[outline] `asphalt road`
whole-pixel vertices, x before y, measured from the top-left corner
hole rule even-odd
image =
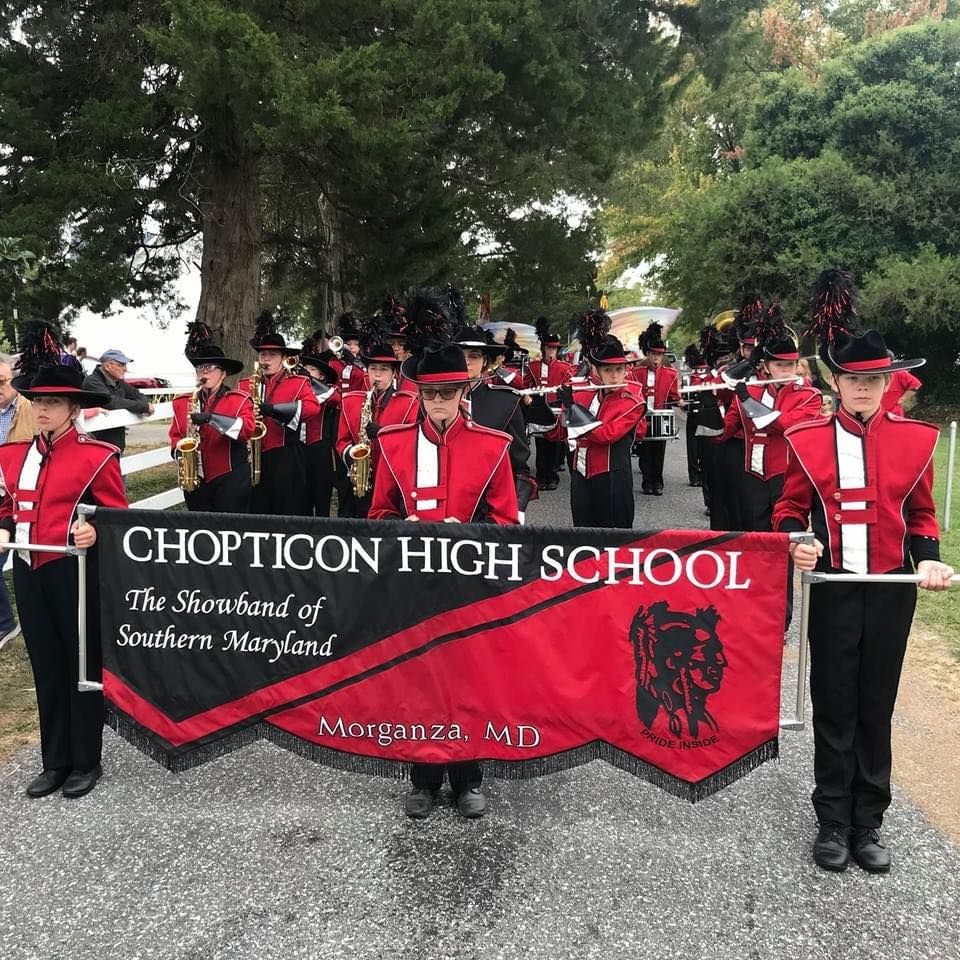
[[[0,771],[0,959],[171,958],[175,960],[333,958],[524,958],[528,960],[570,958],[784,958],[899,958],[960,959],[960,851],[931,828],[909,800],[897,790],[885,830],[895,861],[889,877],[870,876],[853,867],[842,875],[825,874],[812,864],[812,743],[810,731],[782,736],[781,757],[700,804],[690,805],[601,762],[536,780],[487,782],[492,812],[480,822],[463,822],[448,804],[424,822],[411,822],[401,812],[405,783],[333,771],[262,742],[177,776],[159,767],[107,730],[103,782],[81,801],[25,799],[22,789],[39,767],[37,747],[25,749]],[[703,527],[699,491],[688,488],[679,442],[668,449],[666,496],[638,498],[638,527]],[[570,520],[565,483],[530,508],[530,522],[564,525]],[[791,698],[796,675],[784,675],[785,704]]]

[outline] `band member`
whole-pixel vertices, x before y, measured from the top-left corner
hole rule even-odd
[[[380,313],[386,324],[386,341],[393,351],[397,361],[401,364],[413,355],[407,335],[408,320],[405,307],[393,297],[389,297],[381,307]],[[396,390],[416,394],[416,385],[409,381],[398,371],[396,377]]]
[[[340,415],[339,376],[330,363],[335,356],[328,350],[318,350],[323,338],[323,332],[318,330],[302,344],[299,356],[301,368],[310,381],[311,389],[320,407],[320,415],[306,422],[305,432],[308,505],[315,517],[329,517],[333,490],[336,484],[338,463],[335,448]]]
[[[547,318],[540,316],[535,324],[541,352],[540,358],[529,363],[525,386],[529,388],[559,386],[567,382],[575,370],[570,364],[558,359],[561,337],[550,329]],[[538,434],[535,438],[536,456],[536,478],[539,490],[555,490],[559,484],[559,473],[565,457],[565,446],[562,441],[551,439]],[[556,393],[548,393],[544,399],[548,406],[555,406],[557,402]]]
[[[648,417],[653,410],[663,410],[676,405],[683,406],[679,392],[678,371],[663,364],[666,346],[662,338],[662,326],[652,321],[640,338],[640,347],[645,357],[634,369],[633,378],[644,387],[644,400]],[[638,445],[638,459],[642,477],[641,489],[643,494],[661,496],[664,488],[663,467],[667,441],[650,439],[648,426],[647,439]]]
[[[718,482],[718,463],[719,447],[711,440],[723,434],[723,420],[725,411],[720,407],[717,389],[696,393],[695,431],[698,448],[701,485],[706,516],[711,517],[711,528],[721,529],[723,498],[715,503],[712,493]],[[726,347],[723,335],[714,324],[706,324],[700,334],[700,350],[705,366],[697,368],[691,382],[692,386],[720,385],[720,380],[717,371],[722,362]],[[715,519],[719,526],[714,527]]]
[[[220,347],[210,341],[208,328],[202,323],[191,324],[191,339],[188,343],[187,358],[196,370],[197,384],[195,392],[175,397],[169,435],[172,453],[179,463],[180,481],[187,507],[191,511],[245,513],[249,511],[251,488],[246,444],[254,430],[253,403],[248,395],[228,388],[225,377],[239,373],[243,366],[241,361],[225,357]],[[192,463],[194,485],[189,484],[185,470],[185,457]]]
[[[252,396],[255,413],[257,409],[267,430],[261,441],[261,474],[259,482],[252,487],[251,507],[252,513],[282,515],[309,515],[311,509],[307,489],[305,447],[300,435],[300,426],[320,416],[321,410],[307,377],[290,372],[284,363],[297,355],[297,349],[287,347],[284,337],[273,329],[273,319],[268,312],[258,317],[256,333],[249,343],[258,353],[259,370],[253,376],[240,380],[239,390]]]
[[[427,350],[419,361],[407,360],[405,374],[417,383],[424,417],[420,423],[386,427],[377,434],[381,449],[381,467],[376,477],[373,501],[369,514],[370,519],[397,518],[422,521],[518,523],[518,513],[515,489],[509,460],[510,436],[465,419],[461,406],[470,381],[462,349],[450,343],[437,350]],[[406,815],[418,819],[427,817],[433,808],[446,770],[460,815],[471,819],[486,813],[486,799],[480,790],[482,770],[477,760],[444,764],[414,764],[411,772],[412,790],[405,802]]]
[[[700,397],[694,393],[686,405],[685,439],[686,443],[688,478],[688,485],[692,487],[701,487],[703,482],[701,463],[702,438],[697,435],[697,415],[700,409]],[[696,345],[690,344],[684,352],[684,360],[690,372],[689,386],[701,386],[707,384],[710,371],[708,364]]]
[[[910,404],[916,396],[916,392],[923,386],[922,381],[908,370],[898,370],[891,375],[891,381],[883,396],[882,407],[883,411],[889,411],[900,417],[905,416],[904,404]]]
[[[368,385],[360,354],[360,331],[353,313],[346,312],[339,318],[339,328],[343,346],[338,357],[330,361],[330,364],[337,373],[339,378],[338,386],[341,397],[352,391],[362,391],[367,389]]]
[[[463,404],[469,418],[479,424],[511,435],[510,460],[515,482],[521,523],[530,500],[536,498],[537,486],[529,471],[528,462],[530,452],[520,396],[508,386],[497,383],[497,378],[490,374],[491,364],[504,355],[508,348],[493,341],[492,335],[477,327],[463,326],[455,333],[452,341],[463,350],[471,383]]]
[[[744,531],[769,531],[774,506],[782,493],[788,450],[783,435],[790,427],[820,417],[821,396],[818,390],[788,379],[797,377],[798,346],[783,322],[780,304],[770,304],[762,321],[752,359],[757,362],[757,378],[774,381],[762,386],[748,386],[742,381],[736,385],[734,398],[726,414],[724,438],[738,434],[744,437],[744,458],[739,479],[740,511]]]
[[[558,391],[561,402],[568,413],[566,432],[572,450],[570,499],[574,526],[632,528],[634,511],[631,451],[634,441],[647,427],[638,390],[627,383],[627,361],[622,344],[616,337],[608,335],[587,353],[593,372],[591,382],[578,389],[568,384]],[[590,384],[615,388],[601,391],[588,390]]]
[[[343,460],[353,487],[350,512],[340,511],[340,516],[366,517],[370,508],[379,459],[379,445],[376,441],[379,431],[386,426],[416,422],[419,415],[419,400],[416,394],[397,390],[394,382],[400,366],[389,344],[377,343],[361,353],[371,387],[368,391],[349,393],[342,397],[340,421],[336,446],[337,455]],[[357,488],[356,467],[362,460],[367,462],[360,468],[368,471],[362,490]]]
[[[515,330],[511,328],[505,332],[503,363],[496,369],[495,378],[505,385],[520,388],[527,378],[527,359],[530,351],[518,344]]]
[[[743,497],[741,492],[745,452],[742,427],[737,421],[731,434],[726,431],[714,440],[716,473],[715,496],[711,495],[711,528],[721,530],[744,530],[746,522],[742,509]],[[766,301],[760,296],[747,297],[738,314],[731,331],[736,343],[736,352],[732,362],[719,367],[717,379],[720,384],[729,384],[728,378],[749,379],[755,375],[755,367],[751,360],[756,342],[756,326],[766,309]],[[734,402],[735,395],[732,388],[727,387],[718,391],[717,400],[722,410],[729,412]]]
[[[95,524],[79,521],[76,508],[80,503],[115,508],[127,507],[117,447],[77,432],[74,422],[81,409],[105,406],[106,395],[84,390],[82,373],[59,363],[59,346],[48,329],[35,341],[33,332],[26,337],[20,369],[26,371],[12,381],[15,389],[32,403],[38,435],[31,440],[0,446],[0,543],[72,544],[88,550],[86,610],[89,679],[97,679],[100,666],[99,583],[97,573]],[[101,775],[101,748],[104,705],[101,692],[78,692],[78,564],[76,556],[21,551],[13,557],[13,576],[19,615],[35,681],[41,736],[42,772],[27,786],[27,795],[36,799],[62,788],[63,796],[77,798],[93,789]]]
[[[785,434],[790,451],[783,494],[773,513],[775,530],[804,531],[810,521],[816,539],[812,545],[796,544],[790,549],[798,569],[871,574],[910,572],[915,563],[924,589],[946,589],[954,570],[939,560],[939,533],[932,494],[934,449],[939,435],[936,426],[899,418],[882,410],[882,397],[893,372],[919,367],[923,359],[892,360],[881,335],[875,331],[855,332],[849,275],[831,270],[818,281],[817,298],[823,358],[831,372],[840,403],[836,415],[796,426]],[[842,871],[852,856],[863,870],[888,872],[891,858],[879,832],[890,800],[891,720],[916,598],[915,584],[846,582],[818,584],[812,588],[810,604],[811,695],[813,706],[815,788],[812,798],[819,825],[812,856],[821,869]],[[824,311],[822,306],[846,302],[847,317]]]

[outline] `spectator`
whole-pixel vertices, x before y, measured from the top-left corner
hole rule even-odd
[[[147,397],[138,390],[124,382],[127,366],[132,361],[120,349],[109,349],[101,356],[100,365],[84,381],[83,390],[109,394],[110,401],[106,406],[106,410],[126,410],[139,415],[151,415],[155,410]],[[114,444],[122,452],[125,446],[126,429],[123,425],[91,433],[96,439]]]
[[[35,433],[31,402],[22,397],[11,385],[12,375],[10,358],[0,353],[0,445],[19,440],[32,440]],[[12,608],[5,579],[2,574],[2,567],[5,557],[0,560],[0,648],[20,633],[20,626],[15,617]]]
[[[84,377],[94,372],[98,364],[98,359],[88,357],[87,348],[78,346],[76,356],[81,365]]]

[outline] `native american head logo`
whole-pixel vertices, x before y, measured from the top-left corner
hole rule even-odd
[[[727,661],[717,630],[719,615],[713,607],[697,610],[695,614],[670,610],[666,602],[657,602],[646,608],[639,608],[633,620],[630,633],[634,650],[636,670],[636,706],[639,719],[650,729],[661,709],[666,710],[670,733],[677,738],[684,733],[684,726],[691,737],[699,737],[701,724],[715,731],[719,727],[707,708],[707,698],[720,688]]]

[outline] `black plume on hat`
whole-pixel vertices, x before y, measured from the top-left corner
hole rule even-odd
[[[404,334],[407,340],[408,348],[414,353],[422,353],[428,348],[435,349],[449,341],[453,327],[449,313],[449,299],[447,291],[434,287],[411,288],[407,291],[405,310],[407,324]]]
[[[661,324],[656,321],[652,321],[640,336],[639,341],[640,349],[645,353],[651,350],[665,350],[665,345],[662,333],[663,329]]]

